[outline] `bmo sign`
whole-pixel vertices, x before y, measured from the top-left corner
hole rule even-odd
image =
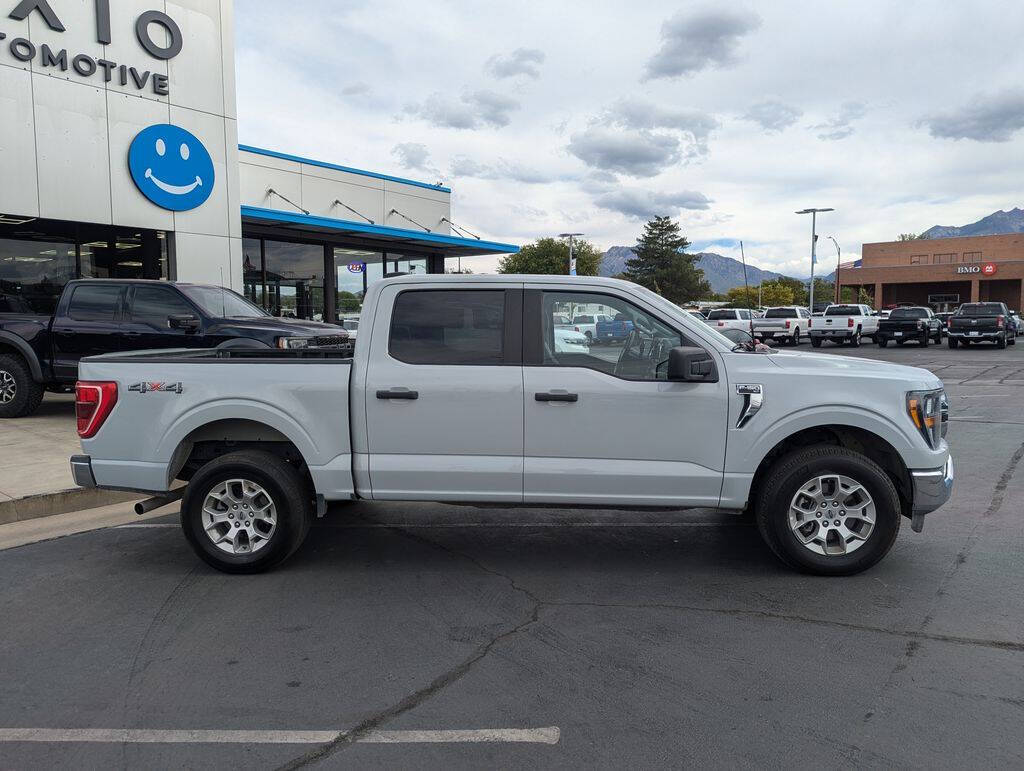
[[[997,266],[993,263],[989,262],[981,265],[965,265],[957,266],[956,271],[957,274],[980,274],[986,276],[993,276],[997,271]]]

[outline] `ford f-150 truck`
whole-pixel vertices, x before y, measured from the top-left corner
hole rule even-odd
[[[185,486],[180,517],[185,536],[201,559],[226,572],[255,572],[277,564],[299,547],[314,516],[333,501],[426,501],[532,507],[713,508],[754,516],[766,543],[788,565],[819,574],[853,574],[879,561],[893,545],[903,516],[919,531],[926,515],[948,500],[953,482],[942,381],[925,369],[734,343],[653,292],[628,282],[594,277],[429,275],[381,280],[368,289],[353,359],[317,350],[183,350],[101,355],[82,361],[76,411],[83,453],[70,460],[78,484],[152,493],[136,510],[170,502]],[[558,350],[553,307],[597,301],[630,319],[634,330],[619,349]]]
[[[928,345],[930,341],[941,344],[943,324],[928,307],[915,306],[894,308],[886,318],[880,318],[875,338],[879,347],[885,347],[891,339],[899,346],[908,341],[916,342],[923,347]]]
[[[799,345],[802,333],[807,331],[810,314],[806,308],[789,306],[790,307],[775,307],[766,309],[763,318],[753,320],[754,336],[763,340],[777,340],[794,345]]]
[[[878,328],[879,320],[869,306],[860,304],[845,304],[843,305],[831,305],[826,308],[822,317],[815,317],[809,320],[809,335],[813,347],[820,347],[823,341],[827,339],[839,343],[847,342],[854,347],[859,347],[862,336],[874,338]]]
[[[948,320],[948,348],[955,348],[960,344],[966,345],[978,342],[994,342],[998,348],[1006,348],[1007,344],[1016,345],[1016,330],[1011,328],[1010,311],[1004,303],[998,302],[964,303]]]
[[[318,322],[274,317],[230,290],[210,285],[119,279],[83,279],[67,283],[51,316],[0,311],[0,418],[22,417],[35,411],[47,390],[69,390],[76,381],[80,358],[103,353],[145,349],[235,347],[278,348],[305,347],[310,345],[339,347],[350,355],[353,348],[348,333],[338,326]]]

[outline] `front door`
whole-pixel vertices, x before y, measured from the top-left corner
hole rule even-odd
[[[523,474],[523,387],[521,359],[521,286],[498,283],[451,290],[417,289],[414,284],[392,285],[383,290],[372,327],[372,359],[366,368],[365,403],[369,478],[373,499],[521,502]]]
[[[198,328],[189,330],[171,327],[169,321],[170,316],[192,315],[200,320],[199,311],[194,307],[175,289],[157,284],[147,284],[134,286],[128,296],[126,320],[123,329],[124,340],[123,345],[124,350],[140,350],[166,348],[185,348],[204,347],[209,343]]]
[[[635,300],[608,292],[552,291],[527,290],[524,311],[524,359],[525,417],[524,500],[529,503],[676,506],[717,506],[721,495],[727,428],[727,385],[720,359],[718,383],[667,382],[668,350],[678,345],[694,345],[678,329]],[[566,346],[553,333],[555,320],[569,308],[580,305],[603,306],[633,322],[628,337],[579,351],[580,346]]]

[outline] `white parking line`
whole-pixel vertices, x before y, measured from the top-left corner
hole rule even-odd
[[[0,728],[0,742],[75,743],[261,744],[326,744],[338,738],[342,732],[336,731],[242,730],[212,730],[60,728]],[[560,730],[557,726],[527,729],[400,730],[380,730],[367,732],[353,740],[358,743],[527,743],[556,744],[560,738]]]

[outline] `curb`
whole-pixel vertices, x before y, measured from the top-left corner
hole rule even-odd
[[[145,496],[138,493],[106,490],[79,487],[59,491],[28,496],[11,500],[0,502],[0,525],[105,506],[128,501],[139,500]]]

